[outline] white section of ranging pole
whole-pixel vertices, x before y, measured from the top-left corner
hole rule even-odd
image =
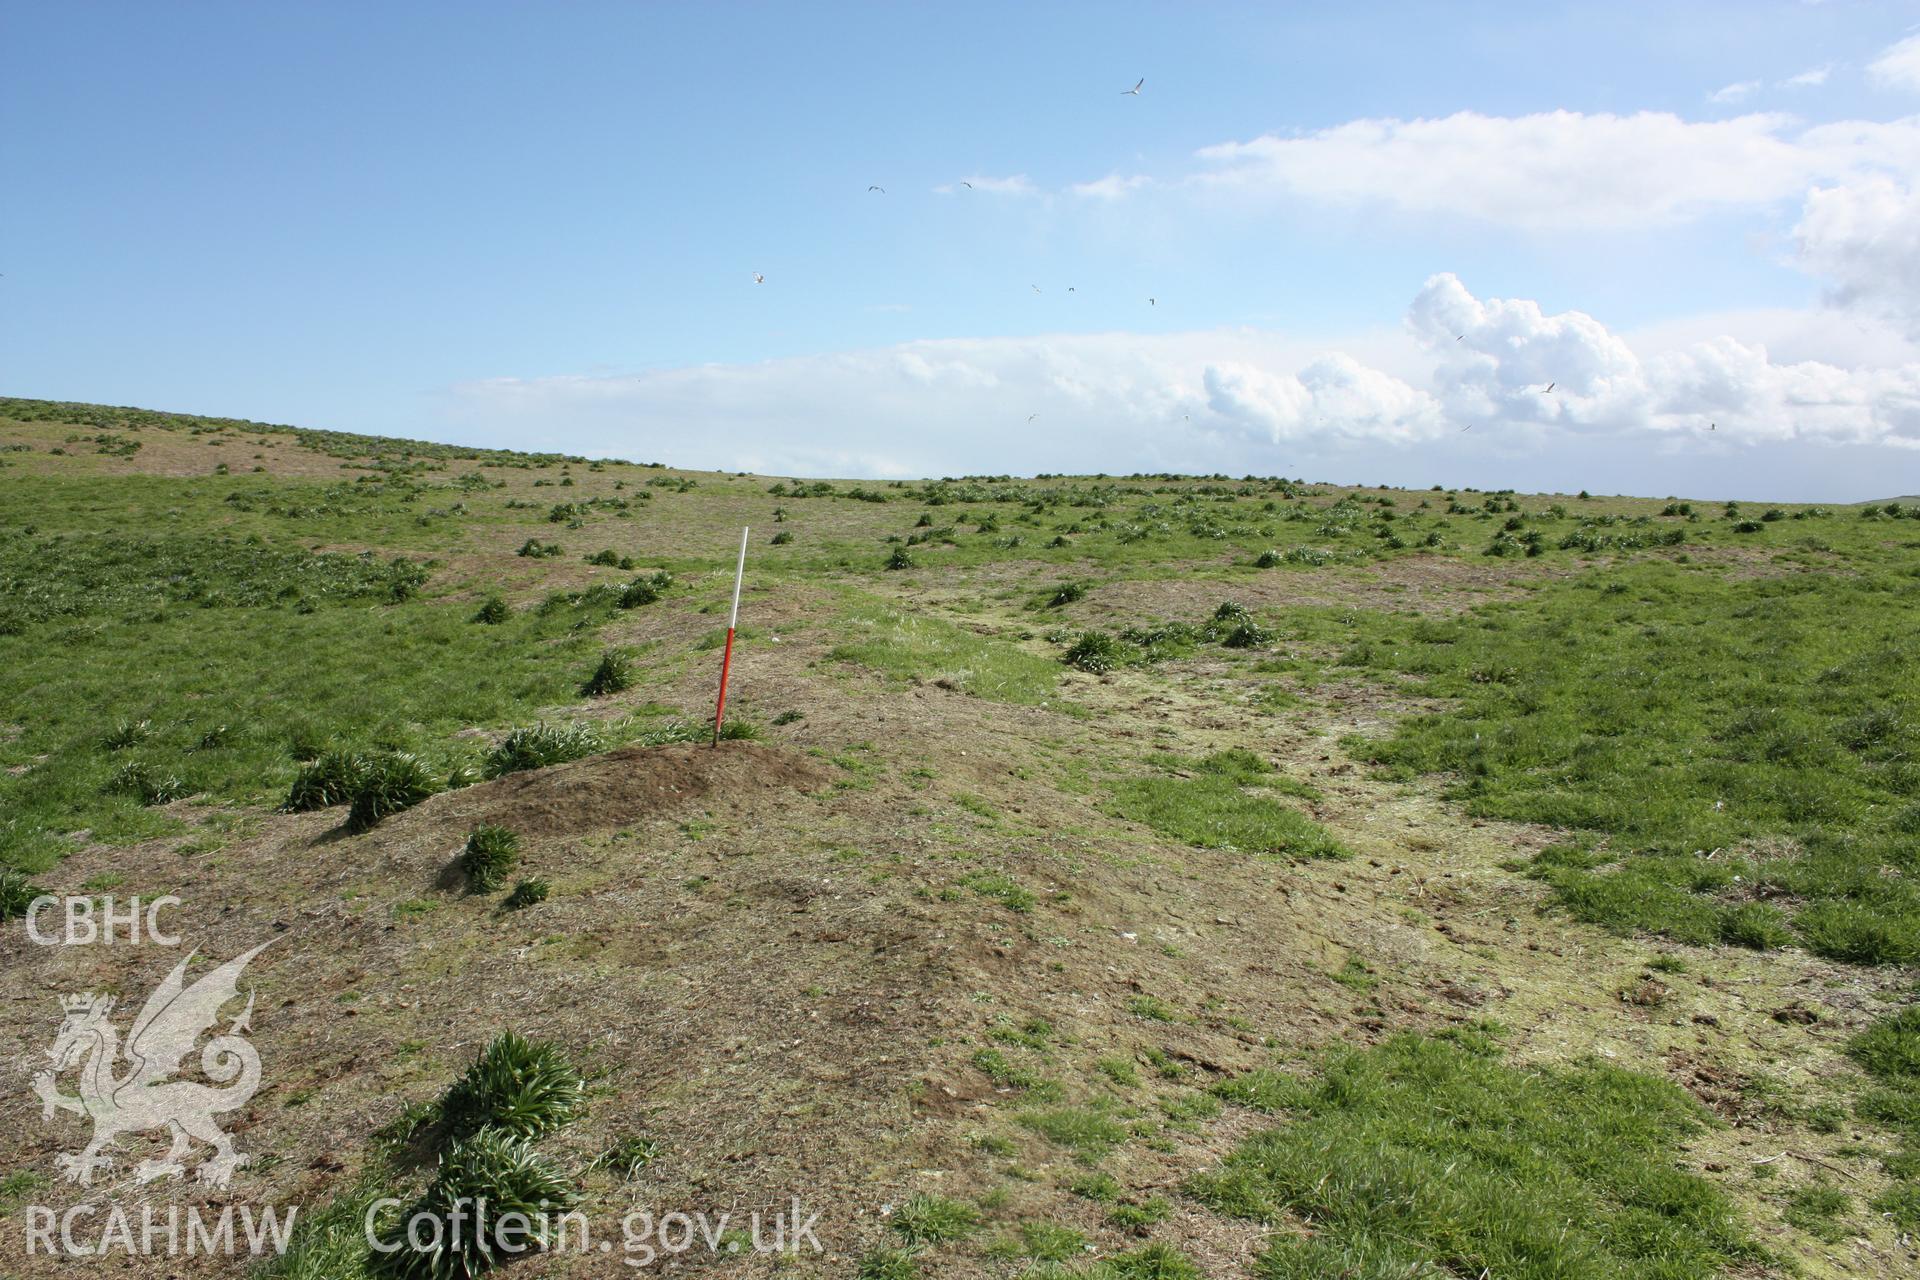
[[[734,630],[736,626],[744,571],[744,561],[747,549],[748,537],[750,531],[748,527],[743,527],[742,537],[736,571],[736,580],[733,594],[729,625],[729,631]]]

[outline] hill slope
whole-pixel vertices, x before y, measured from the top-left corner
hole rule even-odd
[[[822,1253],[689,1248],[678,1265],[720,1275],[1394,1275],[1427,1261],[1461,1274],[1908,1274],[1920,1203],[1899,1049],[1915,971],[1916,676],[1896,655],[1919,610],[1920,511],[1735,508],[1633,499],[1345,489],[1274,478],[1099,477],[839,484],[482,451],[90,406],[0,400],[0,854],[12,893],[179,895],[178,931],[206,966],[270,942],[248,970],[262,1087],[225,1125],[254,1161],[231,1184],[239,1203],[304,1206],[303,1256],[276,1274],[360,1275],[369,1251],[340,1230],[373,1195],[414,1196],[435,1174],[423,1113],[502,1030],[554,1042],[587,1080],[585,1106],[535,1145],[605,1240],[629,1212],[817,1210]],[[0,1091],[0,1201],[10,1275],[62,1274],[69,1263],[24,1253],[27,1208],[101,1202],[56,1171],[89,1128],[32,1093],[65,991],[113,991],[128,1017],[179,957],[169,949],[36,946],[9,921],[0,1027],[22,1086]],[[754,528],[729,708],[748,737],[702,745],[740,525]],[[150,1132],[113,1152],[115,1195],[184,1207],[228,1198],[188,1179],[129,1185],[131,1166],[167,1148]],[[610,1275],[606,1256],[561,1247],[515,1265],[531,1275]],[[511,865],[477,878],[462,849],[486,825],[517,834]],[[357,825],[344,799],[411,778],[414,802]],[[130,1275],[174,1275],[178,1260],[135,1258]]]

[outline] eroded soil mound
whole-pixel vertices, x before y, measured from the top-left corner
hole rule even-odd
[[[776,790],[817,790],[829,782],[828,772],[814,760],[789,748],[744,741],[727,741],[714,748],[703,744],[631,745],[575,762],[514,774],[472,787],[461,794],[461,810],[477,820],[504,824],[528,836],[568,835],[625,826],[715,793],[733,799]]]

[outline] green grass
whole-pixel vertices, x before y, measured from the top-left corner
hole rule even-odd
[[[1899,1134],[1903,1142],[1902,1149],[1885,1161],[1885,1168],[1894,1184],[1871,1204],[1876,1212],[1890,1215],[1904,1231],[1920,1230],[1920,1005],[1911,1005],[1877,1021],[1847,1044],[1848,1055],[1866,1071],[1872,1083],[1862,1092],[1857,1108],[1862,1116]]]
[[[1278,1236],[1258,1263],[1261,1276],[1292,1280],[1338,1274],[1374,1280],[1418,1274],[1422,1264],[1452,1275],[1492,1274],[1519,1280],[1697,1280],[1760,1257],[1728,1200],[1705,1180],[1673,1167],[1673,1147],[1707,1127],[1707,1115],[1686,1093],[1662,1080],[1597,1063],[1549,1068],[1512,1068],[1487,1049],[1405,1033],[1374,1049],[1336,1051],[1315,1079],[1265,1071],[1231,1082],[1219,1092],[1262,1110],[1285,1113],[1290,1122],[1245,1140],[1218,1171],[1195,1179],[1190,1190],[1217,1211],[1262,1221],[1306,1217],[1316,1225],[1312,1237]]]
[[[510,1031],[499,1034],[486,1045],[462,1077],[448,1091],[440,1105],[440,1119],[448,1135],[457,1138],[493,1127],[523,1138],[535,1138],[571,1120],[584,1104],[585,1083],[558,1046],[548,1041],[530,1041]]]
[[[180,821],[145,806],[140,791],[110,787],[119,771],[134,764],[152,778],[174,777],[213,800],[259,801],[287,797],[301,764],[329,751],[409,750],[423,756],[437,773],[467,753],[450,736],[461,728],[497,724],[573,697],[580,655],[598,648],[590,631],[574,631],[581,610],[522,614],[499,626],[472,627],[464,607],[414,601],[368,608],[326,607],[305,615],[288,609],[220,606],[172,612],[147,620],[94,615],[80,633],[71,621],[39,623],[16,635],[0,635],[0,724],[21,725],[19,736],[0,740],[0,768],[26,766],[24,773],[0,775],[0,864],[39,871],[73,845],[67,834],[85,827],[97,841],[127,842],[180,829]],[[103,747],[101,726],[148,721],[150,732],[119,751]],[[351,789],[294,805],[346,803]]]
[[[887,608],[866,608],[850,613],[845,624],[854,638],[834,648],[828,657],[865,666],[898,681],[946,682],[958,690],[990,701],[1023,704],[1041,704],[1054,696],[1059,674],[1057,664],[1028,653],[1007,642],[986,638],[949,622]]]
[[[1402,774],[1445,772],[1452,796],[1477,815],[1548,824],[1591,834],[1575,848],[1552,851],[1534,869],[1579,917],[1618,928],[1648,930],[1690,942],[1769,946],[1792,940],[1835,960],[1909,964],[1920,958],[1920,667],[1903,656],[1920,625],[1913,560],[1861,550],[1848,576],[1813,573],[1738,579],[1679,566],[1635,565],[1542,586],[1523,601],[1488,606],[1454,623],[1383,618],[1346,651],[1345,664],[1413,676],[1417,693],[1458,700],[1447,712],[1410,718],[1386,741],[1353,743],[1355,751]]]
[[[979,1210],[964,1202],[928,1193],[916,1193],[897,1209],[891,1220],[892,1231],[906,1243],[912,1245],[960,1240],[972,1234],[980,1224]]]
[[[1300,812],[1274,799],[1270,791],[1300,791],[1299,785],[1273,775],[1271,767],[1250,752],[1235,749],[1193,763],[1161,756],[1162,767],[1191,767],[1193,777],[1151,776],[1120,780],[1112,785],[1111,812],[1192,845],[1303,859],[1347,857],[1349,853],[1327,830]]]

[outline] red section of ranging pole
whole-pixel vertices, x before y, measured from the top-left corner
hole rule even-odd
[[[712,746],[717,747],[721,734],[733,643],[735,635],[749,529],[744,526],[736,570],[736,577],[725,647],[716,708]]]

